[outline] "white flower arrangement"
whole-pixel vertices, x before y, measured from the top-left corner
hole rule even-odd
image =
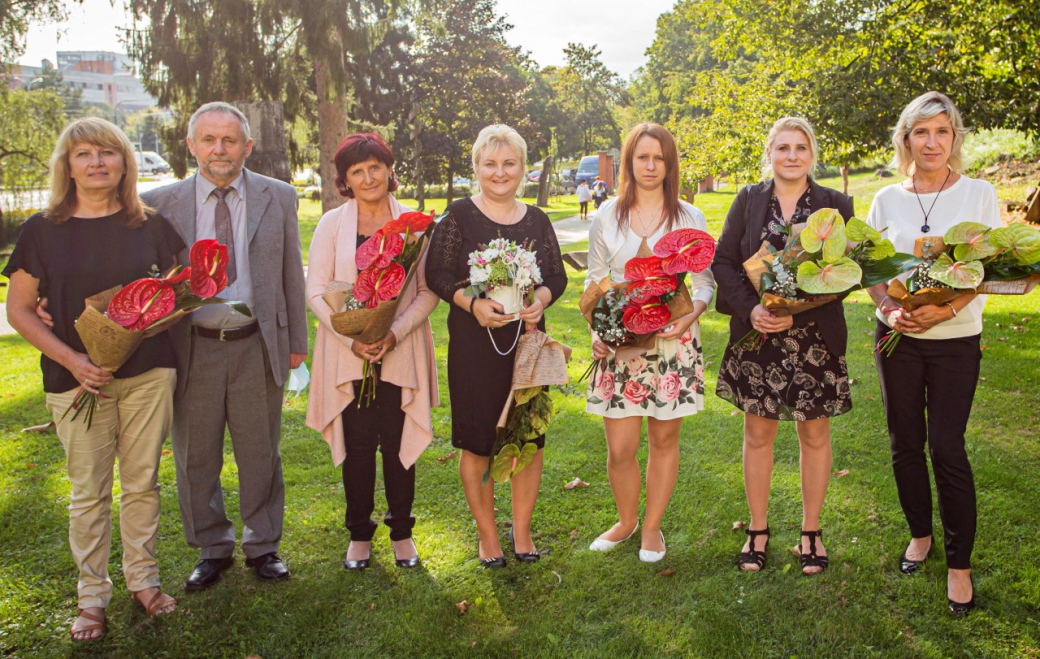
[[[491,241],[488,245],[470,253],[468,263],[470,267],[469,283],[474,294],[486,293],[497,288],[514,287],[525,293],[535,285],[543,282],[535,252],[529,250],[513,241],[502,238],[498,238]]]

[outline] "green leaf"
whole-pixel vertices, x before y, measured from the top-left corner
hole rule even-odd
[[[946,285],[956,289],[969,289],[977,287],[983,281],[984,271],[982,263],[978,261],[956,262],[946,253],[942,253],[928,271],[928,276]]]
[[[1031,265],[1040,261],[1040,231],[1032,227],[1019,223],[1013,223],[1009,226],[991,230],[989,238],[990,242],[996,249],[1005,251],[1001,260],[1008,259],[1013,260],[1019,265]]]
[[[801,245],[809,253],[816,254],[822,250],[822,259],[829,264],[836,261],[844,255],[847,244],[844,221],[836,209],[822,209],[809,216],[806,227],[800,234]]]
[[[509,481],[516,471],[515,466],[520,456],[520,452],[515,444],[506,444],[499,452],[492,464],[490,469],[492,478],[499,483],[503,483]]]
[[[845,227],[847,239],[852,242],[860,242],[868,240],[876,244],[882,240],[881,233],[858,218],[853,217],[849,219]]]
[[[538,450],[538,446],[533,442],[525,443],[519,453],[519,454],[513,474],[514,475],[520,472],[534,460]]]
[[[891,256],[876,260],[869,260],[861,264],[863,273],[860,283],[862,287],[866,288],[881,283],[887,282],[912,269],[925,261],[911,254],[901,253],[896,253]]]
[[[516,390],[514,393],[514,397],[517,405],[523,405],[542,392],[541,387],[532,387],[524,389]]]
[[[943,237],[944,244],[955,246],[953,252],[954,258],[958,261],[970,261],[977,260],[991,256],[997,252],[997,248],[992,245],[989,237],[990,227],[976,222],[962,222],[950,228]]]
[[[800,290],[812,295],[830,294],[844,292],[859,283],[862,275],[862,269],[856,262],[846,257],[842,257],[834,262],[826,264],[822,268],[814,262],[808,261],[799,265],[797,276],[797,285]]]
[[[876,261],[891,257],[896,255],[896,249],[891,241],[886,239],[882,239],[874,244],[866,248],[866,255],[869,260]]]

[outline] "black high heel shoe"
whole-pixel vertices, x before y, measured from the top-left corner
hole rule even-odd
[[[800,534],[810,538],[810,549],[809,553],[800,553],[800,563],[804,575],[809,576],[822,573],[829,566],[829,560],[827,556],[821,556],[817,554],[816,543],[816,537],[822,539],[822,530],[811,531],[807,531],[803,529]],[[821,567],[819,572],[808,573],[804,572],[807,567]]]
[[[759,572],[763,569],[766,563],[766,553],[770,538],[770,531],[767,526],[764,530],[756,530],[746,529],[745,533],[750,537],[749,548],[748,552],[740,552],[738,556],[738,568],[744,571],[756,571],[754,570],[747,570],[741,566],[748,564],[757,565]],[[766,538],[765,544],[761,550],[756,550],[755,547],[756,538],[764,534]]]
[[[918,571],[929,556],[934,546],[934,540],[928,550],[924,558],[918,561],[913,560],[908,558],[905,549],[900,558],[899,570],[904,574],[910,575]]]
[[[972,587],[972,597],[967,603],[960,603],[948,598],[948,604],[950,612],[957,618],[961,618],[966,617],[969,612],[975,608],[974,586],[973,579],[969,577]]]
[[[481,558],[479,550],[480,546],[480,541],[478,536],[478,560],[484,569],[492,569],[505,568],[507,564],[506,562],[505,555],[501,556],[489,558]]]
[[[410,569],[418,567],[422,564],[417,552],[414,557],[404,559],[398,558],[396,552],[392,544],[392,548],[394,552],[395,565],[400,568]]]
[[[525,563],[534,563],[540,561],[540,555],[537,551],[520,553],[516,551],[516,547],[513,529],[511,526],[509,534],[510,540],[513,547],[513,555],[518,562]]]
[[[370,549],[369,557],[358,560],[352,560],[345,558],[343,564],[344,568],[354,571],[362,571],[370,566],[371,548]]]

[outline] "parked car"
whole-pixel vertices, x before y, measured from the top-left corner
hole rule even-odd
[[[579,185],[582,181],[587,181],[591,187],[595,179],[599,174],[599,157],[594,155],[592,156],[586,156],[581,159],[574,177],[574,182],[575,186]]]
[[[528,173],[527,178],[527,182],[538,182],[541,174],[541,170],[533,170]]]
[[[139,173],[143,174],[166,173],[171,171],[171,166],[160,155],[153,151],[146,151],[142,152],[138,151],[135,156]]]

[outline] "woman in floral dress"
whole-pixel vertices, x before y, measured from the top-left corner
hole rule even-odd
[[[710,270],[691,275],[694,312],[677,319],[658,333],[655,345],[642,354],[619,357],[592,331],[593,359],[605,359],[604,366],[590,382],[586,411],[603,416],[608,450],[607,469],[620,520],[590,544],[590,550],[607,551],[636,533],[642,474],[636,456],[645,416],[649,449],[646,473],[646,507],[641,540],[640,559],[648,563],[663,559],[666,547],[660,524],[677,480],[679,457],[679,434],[683,418],[704,409],[703,360],[698,319],[713,299],[715,285]],[[674,137],[659,124],[639,124],[628,134],[623,147],[618,195],[597,212],[590,228],[587,286],[610,276],[616,282],[624,281],[624,265],[638,254],[643,243],[649,248],[670,231],[681,228],[707,229],[703,212],[679,199],[678,153]]]
[[[851,198],[814,182],[809,176],[816,164],[818,149],[812,128],[804,119],[786,118],[776,121],[767,138],[764,154],[765,171],[772,177],[740,191],[728,212],[712,266],[719,288],[718,311],[731,316],[730,339],[723,358],[718,380],[717,395],[744,411],[743,472],[751,519],[747,532],[749,538],[738,558],[739,569],[753,571],[764,568],[769,534],[766,518],[773,461],[773,446],[780,421],[795,421],[800,444],[803,506],[802,537],[799,547],[803,574],[816,574],[826,568],[828,561],[822,542],[819,520],[831,472],[830,418],[852,409],[845,358],[847,331],[840,299],[794,316],[776,316],[759,303],[759,295],[746,276],[743,265],[766,241],[778,250],[784,247],[792,225],[804,222],[813,211],[835,207],[847,222],[854,212]],[[752,328],[766,336],[761,349],[741,347],[741,340]]]

